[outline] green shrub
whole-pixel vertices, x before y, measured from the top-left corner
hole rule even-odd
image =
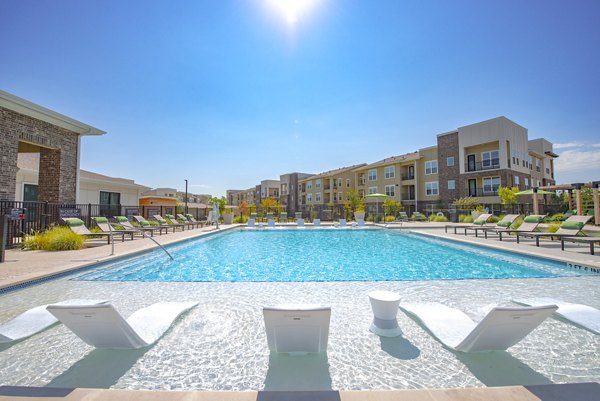
[[[562,213],[557,213],[553,215],[552,214],[551,219],[550,217],[551,221],[559,222],[564,220],[564,214]]]
[[[233,220],[233,223],[239,223],[246,224],[248,221],[248,216],[242,215],[238,215],[240,216],[236,216]]]
[[[462,223],[473,223],[474,220],[472,216],[470,215],[465,215],[465,217],[463,219]]]
[[[488,220],[488,222],[492,223],[496,223],[500,221],[500,218],[498,216],[492,215]]]
[[[458,221],[459,223],[463,223],[466,216],[467,215],[461,214],[458,217]]]
[[[523,223],[524,222],[524,218],[520,216],[515,220],[511,226],[512,229],[516,229],[520,227]]]
[[[547,229],[547,232],[551,233],[555,233],[560,228],[560,224],[552,223],[554,224],[550,224]]]
[[[429,216],[429,221],[432,222],[448,222],[448,218],[446,216],[442,215],[433,214]]]
[[[26,237],[23,243],[23,247],[26,249],[35,250],[56,251],[63,250],[76,250],[84,248],[85,239],[84,237],[75,233],[69,227],[55,227],[45,232],[38,233]]]

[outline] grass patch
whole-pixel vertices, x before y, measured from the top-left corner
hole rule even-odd
[[[60,251],[61,250],[78,250],[84,248],[85,238],[75,233],[69,227],[54,227],[47,231],[41,233],[37,233],[26,237],[23,243],[23,248],[31,250]]]

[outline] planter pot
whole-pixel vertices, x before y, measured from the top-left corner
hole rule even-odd
[[[357,219],[363,219],[364,221],[365,216],[365,212],[363,211],[364,212],[360,212],[356,211],[358,212],[354,212],[354,218]]]
[[[223,218],[224,224],[232,224],[233,222],[234,215],[232,214],[223,214]]]

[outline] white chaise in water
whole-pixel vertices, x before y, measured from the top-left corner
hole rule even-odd
[[[51,313],[86,343],[98,348],[105,348],[134,349],[146,347],[157,341],[169,328],[177,317],[186,311],[196,306],[198,302],[159,302],[138,310],[125,320],[110,303],[92,306],[86,305],[63,305],[57,304],[48,306],[47,310]]]
[[[600,334],[600,310],[587,305],[571,303],[550,298],[534,298],[532,299],[523,299],[513,300],[513,302],[524,305],[535,306],[547,304],[554,304],[558,306],[556,313],[566,319],[596,334]]]
[[[438,303],[424,303],[420,304],[400,303],[400,309],[415,317],[424,324],[431,333],[440,341],[448,347],[457,351],[468,352],[473,352],[499,350],[505,350],[520,341],[536,328],[549,316],[559,308],[555,305],[545,305],[533,307],[494,307],[478,324],[471,320],[463,311]]]
[[[317,305],[298,305],[288,304],[271,307],[264,307],[263,312],[267,336],[268,348],[273,352],[296,354],[318,353],[326,351],[328,339],[331,308]]]
[[[49,327],[58,322],[58,319],[46,310],[48,305],[41,305],[28,310],[22,313],[4,324],[0,325],[0,343],[5,343],[20,340],[31,336]],[[102,300],[70,299],[59,303],[56,305],[70,305],[74,304],[91,305],[106,303],[108,301]]]

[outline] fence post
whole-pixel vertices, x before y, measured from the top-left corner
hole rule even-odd
[[[92,207],[91,203],[88,203],[87,221],[86,225],[89,227],[91,226],[91,211]]]
[[[5,261],[5,255],[6,245],[8,233],[8,217],[6,214],[2,214],[2,216],[0,216],[0,263],[6,262]]]

